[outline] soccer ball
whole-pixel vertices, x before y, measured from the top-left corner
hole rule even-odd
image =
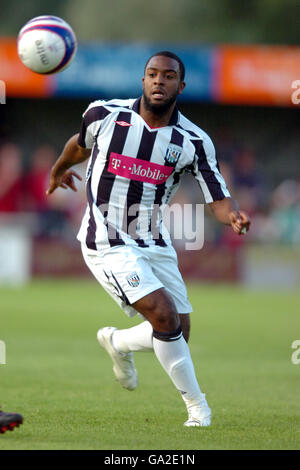
[[[75,34],[69,24],[59,17],[53,16],[39,16],[28,21],[19,32],[17,41],[18,45],[18,54],[21,60],[26,67],[35,72],[41,74],[53,74],[61,71],[68,67],[76,54],[77,46],[77,40]]]

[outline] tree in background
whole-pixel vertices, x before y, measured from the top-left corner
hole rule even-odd
[[[243,2],[231,0],[153,0],[146,2],[139,0],[82,0],[27,0],[23,2],[12,0],[1,5],[1,16],[3,20],[0,28],[0,35],[16,35],[23,24],[30,18],[43,14],[53,14],[65,18],[75,30],[79,40],[99,40],[181,42],[222,43],[238,43],[245,44],[249,43],[284,44],[299,44],[299,28],[300,4],[299,0],[250,0]]]

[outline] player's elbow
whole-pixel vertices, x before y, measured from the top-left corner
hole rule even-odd
[[[85,161],[90,156],[91,150],[81,146],[78,142],[79,132],[71,137],[68,143],[76,156],[76,162],[79,163]]]

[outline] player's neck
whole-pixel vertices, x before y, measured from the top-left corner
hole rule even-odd
[[[144,121],[152,128],[156,128],[168,126],[175,107],[176,106],[176,102],[171,105],[165,113],[161,114],[159,114],[155,113],[146,107],[142,96],[140,103],[139,115],[144,119]]]

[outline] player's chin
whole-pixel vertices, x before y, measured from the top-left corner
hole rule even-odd
[[[169,100],[165,98],[156,98],[152,97],[152,99],[150,101],[151,106],[155,109],[161,109],[166,107],[167,105],[168,107]]]

